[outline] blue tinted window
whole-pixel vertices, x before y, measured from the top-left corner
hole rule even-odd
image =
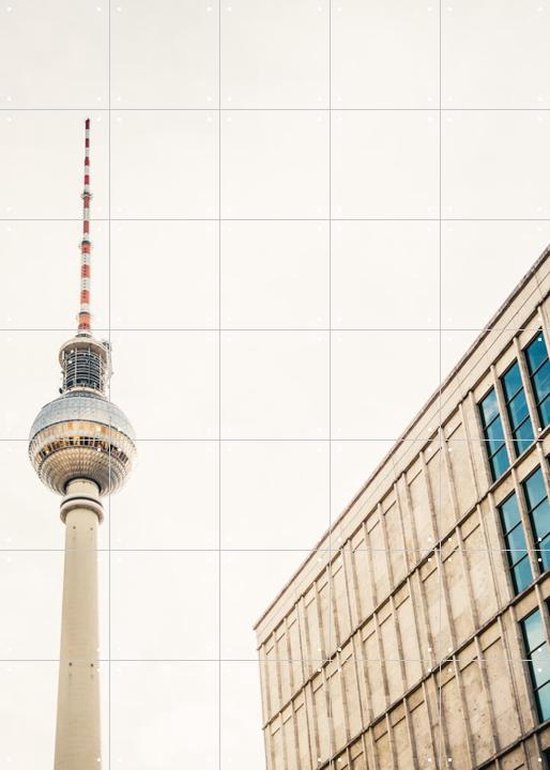
[[[542,427],[546,427],[550,422],[550,404],[548,398],[550,391],[550,364],[546,344],[542,332],[539,332],[532,342],[525,348],[525,355],[530,376],[534,395]]]
[[[524,530],[521,521],[516,495],[514,494],[505,501],[499,508],[508,561],[516,594],[521,592],[532,582],[533,577],[528,555]]]
[[[491,452],[497,451],[504,443],[504,435],[501,421],[499,417],[491,423],[486,430],[486,435],[489,448]]]
[[[545,638],[544,634],[544,630],[540,613],[538,609],[523,620],[523,624],[527,647],[528,652],[537,648],[543,644]]]
[[[512,426],[513,427],[523,422],[529,415],[527,404],[523,390],[522,390],[515,394],[515,396],[507,404]]]
[[[534,529],[539,539],[544,538],[550,530],[550,506],[547,499],[545,499],[530,513],[533,521]]]
[[[507,532],[520,522],[520,514],[516,495],[514,494],[505,501],[500,507],[504,531]]]
[[[494,480],[498,479],[509,467],[509,460],[507,451],[505,446],[501,446],[503,447],[495,453],[490,459],[491,468]]]
[[[546,397],[546,398],[539,406],[539,411],[541,423],[543,426],[547,426],[550,422],[550,397]]]
[[[550,683],[547,683],[538,689],[537,693],[537,697],[540,714],[543,721],[550,717]]]
[[[532,444],[534,439],[532,427],[530,423],[525,423],[515,431],[515,441],[516,453],[518,456]]]
[[[507,534],[507,545],[510,550],[513,561],[514,561],[526,554],[526,543],[522,524],[519,524]]]
[[[509,459],[507,450],[504,441],[504,436],[501,417],[500,416],[496,394],[493,388],[479,404],[480,414],[484,433],[486,449],[493,480],[499,478],[509,466]]]
[[[528,556],[526,556],[512,567],[512,575],[516,593],[519,593],[529,586],[532,582],[532,571]]]
[[[542,471],[539,467],[535,472],[524,481],[525,494],[529,508],[533,508],[544,499],[546,498],[546,493]]]
[[[526,652],[532,684],[540,720],[543,721],[550,718],[550,656],[544,630],[543,620],[540,611],[537,610],[521,621]]]
[[[541,401],[548,395],[550,388],[550,362],[546,361],[533,375],[533,383],[535,388],[536,394]]]
[[[536,544],[539,552],[538,557],[542,570],[548,569],[550,565],[550,506],[548,500],[544,499],[531,514],[532,522]]]
[[[518,364],[516,362],[505,374],[502,379],[503,389],[506,399],[509,400],[523,387],[522,384],[520,372]]]
[[[516,361],[507,371],[501,379],[506,406],[512,433],[514,451],[517,457],[534,441],[534,435],[518,363]]]
[[[540,331],[527,347],[525,351],[528,364],[531,371],[536,371],[548,357],[546,346],[541,331]]]
[[[533,536],[537,550],[537,559],[542,572],[550,567],[550,553],[547,539],[550,534],[550,504],[547,497],[542,470],[540,467],[523,482],[523,486],[529,514]]]
[[[544,686],[545,684],[550,682],[550,653],[546,644],[542,644],[533,654],[533,662],[535,663],[533,677],[534,682],[539,686]]]
[[[487,396],[481,401],[480,406],[481,411],[484,423],[484,425],[490,424],[494,418],[499,416],[498,404],[495,391],[491,389]]]

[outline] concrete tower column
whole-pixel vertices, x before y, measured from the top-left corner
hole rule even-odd
[[[93,481],[78,480],[69,482],[61,507],[61,517],[66,526],[61,638],[55,758],[54,770],[98,770],[101,766],[98,654],[99,641],[98,630],[97,528],[103,516],[98,487]]]

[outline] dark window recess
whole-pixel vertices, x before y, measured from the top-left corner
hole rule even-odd
[[[533,580],[533,576],[527,548],[524,529],[522,524],[516,495],[512,494],[500,507],[499,510],[506,548],[509,566],[516,594],[522,592]]]
[[[534,434],[524,390],[519,366],[517,360],[506,372],[501,379],[507,412],[514,442],[514,451],[517,457],[533,443]]]
[[[99,354],[93,349],[76,348],[65,353],[63,365],[64,366],[63,389],[64,390],[80,386],[91,388],[95,390],[103,390],[105,378],[104,364]]]
[[[543,477],[542,469],[540,467],[523,482],[523,486],[537,552],[537,558],[542,572],[550,567],[550,508]]]
[[[506,470],[509,466],[509,459],[504,440],[504,436],[501,417],[499,412],[495,389],[493,387],[480,403],[479,406],[485,440],[485,444],[493,480],[498,479]]]
[[[544,721],[550,717],[550,655],[545,637],[543,620],[539,609],[520,621],[526,652],[526,657],[538,713],[540,721]]]
[[[540,421],[543,428],[547,426],[550,422],[550,362],[548,358],[548,353],[545,341],[541,330],[537,335],[529,344],[524,351]]]

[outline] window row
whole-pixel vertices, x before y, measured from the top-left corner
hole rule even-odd
[[[527,387],[531,388],[541,428],[545,428],[550,422],[550,362],[542,331],[539,331],[523,352],[529,378],[529,386],[524,381],[520,362],[516,360],[499,379],[502,390],[503,407],[508,421],[514,454],[518,458],[535,440],[532,417],[530,413],[526,392]],[[510,467],[510,459],[506,442],[504,426],[497,392],[494,386],[481,401],[479,407],[488,460],[494,482]]]
[[[523,353],[529,378],[529,385],[524,379],[520,363],[517,359],[507,370],[500,379],[503,400],[502,407],[505,411],[508,422],[515,457],[519,457],[534,441],[535,435],[526,392],[530,386],[541,428],[545,428],[550,422],[550,364],[547,347],[542,332],[540,330],[535,337],[526,347]],[[510,464],[509,452],[506,444],[505,431],[497,391],[494,386],[484,397],[479,404],[480,414],[489,464],[493,481],[499,478],[508,468]]]
[[[58,450],[70,447],[87,447],[95,449],[116,459],[125,465],[128,463],[128,456],[119,448],[100,438],[88,436],[80,436],[76,435],[56,439],[46,444],[38,453],[38,457],[42,462],[50,455]]]

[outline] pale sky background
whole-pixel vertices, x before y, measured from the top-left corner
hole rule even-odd
[[[258,670],[252,625],[463,352],[550,240],[550,3],[546,0],[461,0],[442,3],[441,202],[440,198],[439,5],[429,0],[335,0],[332,5],[332,88],[329,95],[329,6],[326,0],[174,0],[111,2],[109,69],[109,5],[102,0],[2,0],[0,7],[0,343],[2,366],[0,385],[0,767],[22,770],[52,767],[64,532],[56,498],[36,479],[25,453],[32,418],[59,388],[58,347],[74,330],[77,306],[84,116],[92,117],[93,226],[93,307],[97,334],[113,341],[112,399],[128,414],[138,433],[139,462],[124,491],[113,497],[100,538],[102,656],[113,661],[102,666],[104,768],[159,770],[185,766],[255,770],[264,768]],[[332,321],[332,405],[329,425],[329,328]],[[218,423],[219,327],[221,331],[221,427]],[[221,112],[218,76],[218,18],[221,12]],[[332,172],[329,190],[329,129],[332,121]],[[221,227],[218,189],[221,131]]]

